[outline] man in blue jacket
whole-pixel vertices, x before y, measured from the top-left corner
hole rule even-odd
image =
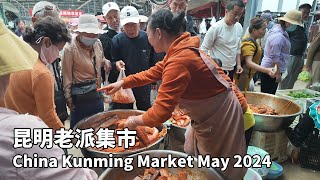
[[[112,71],[118,75],[121,68],[125,68],[126,76],[140,72],[146,70],[155,65],[156,61],[155,53],[153,49],[148,40],[146,32],[140,30],[140,18],[137,9],[131,6],[126,6],[120,11],[121,17],[121,24],[123,27],[124,32],[119,33],[112,39],[111,50],[111,55]],[[151,85],[147,85],[141,87],[133,88],[133,92],[136,100],[137,109],[146,111],[151,107],[150,100]],[[133,109],[133,104],[112,103],[110,109]],[[109,77],[110,82],[114,82],[117,80],[117,76],[113,77],[114,78]]]

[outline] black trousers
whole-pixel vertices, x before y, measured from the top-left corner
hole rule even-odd
[[[268,74],[262,73],[261,74],[261,92],[265,93],[274,94],[275,94],[278,87],[278,83],[276,82],[276,78],[271,78]]]
[[[227,74],[233,83],[233,81],[235,72],[236,66],[233,70],[227,71],[229,70],[224,70],[225,74]]]
[[[246,145],[248,148],[252,135],[253,131],[253,127],[250,128],[245,131],[245,135]]]

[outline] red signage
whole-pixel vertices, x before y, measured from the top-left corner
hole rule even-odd
[[[60,13],[61,16],[64,17],[78,17],[84,14],[84,11],[80,10],[61,10]]]
[[[60,15],[63,17],[78,17],[84,14],[84,11],[82,10],[60,10]],[[29,9],[29,13],[31,17],[32,15],[32,9]]]

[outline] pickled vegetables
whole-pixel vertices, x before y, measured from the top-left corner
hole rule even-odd
[[[320,95],[318,94],[313,94],[302,92],[294,92],[290,91],[288,95],[288,96],[296,98],[312,98],[319,97]]]
[[[191,118],[182,110],[178,107],[177,106],[172,114],[172,117],[170,119],[171,122],[176,125],[181,127],[185,127],[191,122]]]
[[[298,76],[298,80],[300,80],[304,82],[310,82],[312,79],[312,75],[307,71],[302,71]]]
[[[258,105],[248,104],[248,105],[253,112],[255,113],[269,115],[279,115],[275,110],[268,106],[263,104],[262,105]]]
[[[151,169],[145,169],[144,174],[142,175],[140,175],[134,178],[134,180],[187,180],[188,178],[189,172],[185,170],[178,170],[177,173],[173,174],[169,172],[168,171],[168,170],[163,168],[159,170],[158,170],[154,168],[149,168]]]

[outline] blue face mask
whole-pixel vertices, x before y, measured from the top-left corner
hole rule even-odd
[[[293,23],[290,27],[286,28],[287,33],[288,32],[292,32],[296,30],[297,26],[298,25],[293,25]]]
[[[274,22],[270,21],[267,26],[268,31],[269,30],[274,26]]]
[[[96,42],[98,38],[90,38],[83,36],[80,38],[80,40],[83,44],[87,46],[91,46]]]

